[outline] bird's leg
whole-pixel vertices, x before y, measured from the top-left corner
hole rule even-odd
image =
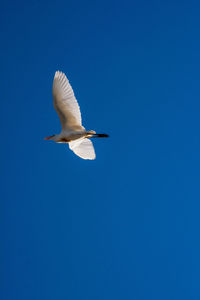
[[[109,137],[109,135],[107,134],[99,134],[92,130],[91,131],[87,131],[86,136],[86,137],[91,138],[98,138],[96,137],[102,138]]]
[[[107,134],[95,134],[90,137],[95,138],[106,138],[110,136]]]

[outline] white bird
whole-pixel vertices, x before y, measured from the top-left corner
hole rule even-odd
[[[70,148],[75,154],[84,159],[88,159],[92,160],[96,157],[94,149],[92,142],[87,138],[98,137],[108,137],[108,134],[97,134],[94,130],[88,131],[82,126],[81,114],[79,106],[74,94],[73,90],[67,78],[63,72],[57,71],[55,74],[53,82],[53,104],[56,111],[59,117],[61,124],[62,130],[60,134],[50,136],[45,138],[45,140],[52,140],[58,143],[68,143]]]

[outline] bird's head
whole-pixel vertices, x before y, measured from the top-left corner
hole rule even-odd
[[[55,135],[51,135],[53,136],[45,137],[44,140],[54,140]]]

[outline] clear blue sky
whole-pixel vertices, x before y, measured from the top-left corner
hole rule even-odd
[[[179,1],[175,0],[157,1],[59,1],[2,1],[0,14],[1,32],[1,70],[0,74],[1,90],[1,181],[0,221],[1,235],[1,278],[0,283],[2,300],[123,300],[200,299],[200,81],[200,1]],[[85,161],[76,156],[64,145],[44,141],[43,137],[60,132],[60,124],[52,103],[52,81],[56,70],[64,71],[70,80],[81,108],[84,127],[110,134],[110,139],[94,140],[97,157],[96,161]]]

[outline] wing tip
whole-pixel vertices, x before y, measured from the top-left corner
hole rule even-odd
[[[56,78],[63,74],[61,71],[57,70],[55,73],[54,78]]]
[[[96,158],[96,154],[94,157],[90,158],[87,159],[89,160],[95,160]]]
[[[92,154],[90,157],[85,158],[81,157],[82,158],[86,160],[95,160],[96,158],[96,154],[94,150],[93,156]]]
[[[59,81],[64,81],[69,82],[69,81],[66,75],[64,75],[66,74],[61,71],[57,70],[55,73],[54,78],[55,79]]]
[[[82,159],[87,160],[95,160],[96,159],[96,155],[92,157],[87,157],[87,158],[80,156],[76,154],[76,156],[77,156]]]

